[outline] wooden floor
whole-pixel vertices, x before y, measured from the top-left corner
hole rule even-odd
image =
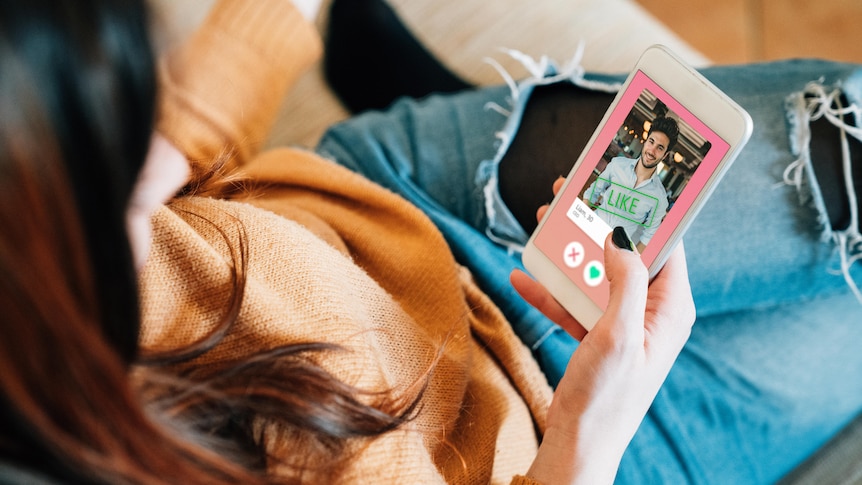
[[[858,0],[635,0],[677,34],[717,64],[722,64],[802,57],[819,57],[852,62],[862,62],[862,1]],[[673,12],[673,18],[669,17],[668,12]]]

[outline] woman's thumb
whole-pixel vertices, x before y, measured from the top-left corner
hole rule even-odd
[[[606,271],[610,289],[609,302],[606,314],[610,314],[616,321],[635,322],[642,327],[646,304],[648,284],[649,284],[648,272],[641,259],[639,254],[626,233],[621,227],[616,227],[612,233],[606,238],[604,252]]]

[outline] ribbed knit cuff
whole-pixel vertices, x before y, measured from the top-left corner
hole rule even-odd
[[[306,66],[318,58],[322,50],[322,44],[315,29],[294,6],[292,0],[221,0],[214,7],[207,22],[215,30],[226,36],[239,39],[262,56],[269,58],[281,65],[286,61],[299,66]]]

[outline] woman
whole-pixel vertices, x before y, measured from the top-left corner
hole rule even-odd
[[[538,366],[499,310],[454,259],[445,240],[426,216],[396,195],[309,152],[287,149],[257,154],[283,92],[320,50],[314,31],[288,1],[221,1],[189,43],[160,65],[159,113],[143,8],[131,1],[87,1],[3,7],[2,94],[3,134],[4,217],[14,231],[4,232],[2,260],[7,278],[2,344],[3,434],[0,447],[11,474],[44,474],[48,480],[118,483],[395,482],[610,482],[628,444],[687,336],[694,315],[681,248],[649,287],[637,255],[606,244],[607,273],[612,282],[612,308],[575,351],[553,394]],[[521,279],[519,288],[570,331],[580,336],[577,323],[558,313],[539,288]],[[185,185],[168,209],[159,204]],[[135,260],[141,264],[135,289]]]
[[[323,453],[333,454],[341,438],[380,433],[408,418],[413,402],[402,403],[370,395],[375,408],[356,400],[352,390],[300,355],[329,348],[312,343],[273,350],[231,367],[228,375],[213,366],[206,377],[165,373],[156,358],[139,358],[139,318],[136,271],[148,256],[150,214],[187,182],[188,162],[161,137],[151,137],[155,116],[156,80],[145,8],[141,2],[98,1],[94,2],[6,2],[0,9],[2,29],[3,185],[2,217],[8,228],[2,242],[3,287],[2,293],[2,424],[0,481],[118,483],[264,483],[259,450],[244,441],[252,433],[242,423],[251,409],[265,416],[277,403],[295,409],[289,414],[278,410],[280,418],[300,421],[299,429],[320,430]],[[190,348],[158,355],[158,359],[182,361],[200,349]],[[256,385],[279,395],[268,400],[245,387]],[[231,396],[236,379],[242,382],[243,397]],[[274,374],[287,374],[284,382],[266,383]],[[306,401],[329,403],[323,410],[306,406]],[[245,281],[237,274],[238,299]],[[301,396],[285,396],[287,389]]]
[[[522,450],[536,451],[535,423],[545,428],[543,408],[550,396],[538,370],[497,311],[456,264],[430,222],[401,199],[306,152],[277,152],[248,161],[242,173],[245,184],[209,174],[213,159],[229,167],[248,160],[274,110],[247,95],[243,85],[226,88],[237,100],[212,107],[196,102],[196,83],[219,78],[218,64],[198,79],[181,63],[207,43],[229,45],[238,38],[254,44],[256,33],[291,27],[296,41],[270,55],[281,60],[247,76],[248,86],[279,93],[318,49],[312,30],[287,1],[268,2],[266,8],[230,1],[220,3],[205,27],[164,68],[159,130],[145,159],[155,116],[155,78],[143,4],[129,1],[62,2],[3,6],[3,212],[8,228],[3,241],[4,288],[2,453],[9,479],[25,474],[59,481],[196,483],[389,479],[484,479],[527,472]],[[621,430],[596,465],[571,467],[566,472],[609,478],[616,458],[683,341],[691,311],[666,323],[678,330],[642,385],[647,394],[628,400],[629,418],[613,424]],[[647,283],[634,255],[609,256],[609,274],[643,307]],[[557,405],[548,424],[572,422],[568,415],[602,404],[586,394]],[[521,437],[525,443],[506,443],[517,465],[498,465],[471,450],[493,451],[498,442]],[[680,252],[656,285],[680,286],[685,304],[684,263]],[[392,236],[402,255],[361,242],[370,232]],[[561,462],[542,452],[534,467],[538,477]],[[208,193],[244,197],[261,208],[202,196]],[[183,184],[187,194],[167,209],[159,206]],[[465,407],[477,412],[501,410],[501,417],[471,418]],[[405,462],[381,471],[381,460],[394,454]],[[136,299],[135,262],[141,267],[141,302]],[[274,21],[235,21],[266,12]],[[487,351],[470,334],[471,327],[486,338]],[[615,359],[601,359],[611,371],[620,365]],[[173,142],[193,161],[188,185],[188,163]],[[153,212],[153,248],[147,220]],[[492,431],[502,425],[515,427],[510,431]],[[279,173],[286,159],[291,173]],[[356,210],[348,195],[364,205]],[[229,110],[243,109],[243,119]],[[509,365],[495,365],[492,355]]]

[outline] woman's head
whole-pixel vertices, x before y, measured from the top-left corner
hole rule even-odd
[[[129,365],[137,356],[139,322],[135,263],[146,250],[149,210],[176,186],[163,185],[165,162],[173,172],[172,184],[186,176],[177,154],[158,137],[149,160],[156,98],[156,82],[144,0],[31,0],[0,3],[0,459],[39,469],[67,479],[108,482],[262,483],[259,470],[249,470],[245,460],[259,467],[264,461],[249,425],[257,417],[283,422],[323,442],[319,472],[335,473],[333,465],[342,461],[337,442],[379,435],[409,420],[420,398],[405,400],[375,394],[369,404],[306,355],[331,350],[328,346],[299,343],[236,363],[236,369],[203,369],[197,379],[200,396],[188,390],[187,381],[157,386],[170,404],[144,402],[129,380]],[[240,442],[236,456],[228,459],[194,442],[202,436]],[[224,320],[229,325],[238,312],[244,277],[235,276],[238,297]],[[197,355],[205,349],[181,349],[171,357]],[[244,258],[234,261],[235,273],[244,275]],[[311,462],[304,449],[297,459],[302,465]],[[154,376],[159,371],[145,368],[137,375]],[[174,400],[172,390],[186,398]]]
[[[138,183],[144,166],[157,171],[165,165],[145,163],[151,141],[156,98],[156,80],[144,0],[32,0],[0,4],[0,271],[0,459],[71,481],[118,483],[163,483],[177,479],[185,483],[257,483],[246,470],[154,423],[127,374],[137,354],[139,322],[135,260],[128,233],[142,235],[135,222],[145,218],[163,192]],[[154,157],[159,162],[177,159],[160,139]]]
[[[126,207],[149,146],[155,103],[155,76],[144,4],[134,0],[32,0],[0,3],[0,235],[0,378],[2,382],[0,428],[13,431],[12,439],[0,440],[15,443],[19,455],[45,435],[60,437],[56,447],[63,449],[88,432],[91,416],[70,411],[88,407],[97,411],[105,385],[125,380],[125,365],[134,358],[137,346],[138,319],[136,276],[126,230]],[[123,395],[122,386],[113,392]]]
[[[33,0],[26,2],[1,2],[0,9],[0,223],[4,229],[0,247],[0,266],[5,278],[3,294],[16,296],[3,305],[20,306],[20,318],[30,319],[40,313],[48,326],[73,317],[97,322],[103,333],[127,361],[133,358],[137,345],[137,316],[135,272],[126,231],[126,206],[147,152],[154,117],[155,77],[145,9],[140,0]],[[52,294],[75,288],[75,294]]]

